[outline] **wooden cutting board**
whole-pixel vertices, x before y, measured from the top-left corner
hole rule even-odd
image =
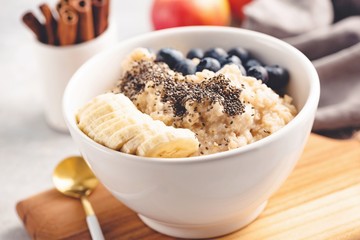
[[[360,142],[353,140],[345,140],[341,141],[328,139],[317,135],[311,135],[305,150],[294,171],[281,188],[270,200],[265,210],[256,221],[242,229],[220,239],[263,240],[274,239],[278,240],[315,239],[330,239],[353,240],[360,239]],[[35,239],[91,239],[85,221],[85,215],[79,201],[65,197],[53,190],[49,190],[19,202],[16,207],[18,214],[22,220],[30,236]],[[104,187],[99,186],[89,198],[97,215],[106,239],[174,239],[158,233],[145,226],[138,218],[136,214],[123,205],[110,195]]]

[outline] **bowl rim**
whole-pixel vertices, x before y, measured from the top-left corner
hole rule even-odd
[[[70,79],[63,94],[63,113],[67,127],[77,134],[90,146],[102,152],[121,159],[123,157],[136,161],[140,161],[148,163],[167,163],[171,164],[188,163],[186,164],[212,161],[221,158],[227,158],[235,155],[239,156],[244,153],[260,147],[278,139],[289,133],[292,128],[300,124],[306,117],[312,115],[312,111],[316,110],[319,101],[320,93],[320,81],[316,69],[308,58],[296,48],[281,40],[272,36],[262,33],[250,30],[232,27],[212,26],[186,26],[155,31],[142,34],[119,42],[114,46],[107,49],[99,53],[92,57],[81,66]],[[268,136],[250,144],[234,149],[207,155],[179,158],[164,158],[144,157],[125,153],[108,148],[96,142],[80,130],[76,124],[75,117],[67,107],[69,100],[70,90],[74,84],[80,77],[83,71],[94,65],[98,61],[120,48],[134,41],[138,41],[143,39],[156,38],[166,35],[188,33],[191,32],[206,32],[227,33],[242,34],[257,38],[261,38],[267,41],[280,46],[299,58],[304,63],[304,67],[309,73],[311,80],[308,96],[302,108],[292,120],[282,128]]]

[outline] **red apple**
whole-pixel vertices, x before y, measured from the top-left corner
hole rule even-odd
[[[243,7],[247,4],[251,2],[253,0],[229,0],[230,8],[231,8],[231,12],[234,18],[235,18],[241,21],[244,20],[244,16],[245,18],[243,11]]]
[[[200,25],[217,25],[224,26],[230,24],[230,19],[231,15],[228,0],[154,0],[152,7],[151,15],[153,26],[155,30],[161,29],[181,26]]]

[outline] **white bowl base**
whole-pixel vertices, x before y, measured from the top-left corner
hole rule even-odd
[[[138,215],[143,222],[149,227],[158,232],[172,237],[192,239],[211,238],[220,236],[228,234],[240,229],[244,227],[249,224],[257,218],[265,208],[267,201],[249,213],[247,212],[245,216],[242,214],[236,217],[217,224],[201,225],[182,225],[170,224],[151,219],[139,214]]]

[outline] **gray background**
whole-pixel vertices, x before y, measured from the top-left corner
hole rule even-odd
[[[29,239],[15,211],[16,202],[52,187],[51,175],[54,167],[61,159],[70,155],[79,154],[69,135],[54,131],[47,126],[43,113],[43,102],[47,100],[42,97],[42,83],[38,77],[38,69],[33,54],[34,37],[20,20],[23,13],[31,9],[38,13],[38,5],[45,2],[45,0],[17,0],[4,2],[0,10],[0,149],[0,239]],[[149,11],[152,0],[132,0],[128,1],[112,0],[112,12],[116,20],[120,40],[151,30]],[[54,0],[46,0],[52,6],[56,4]]]

